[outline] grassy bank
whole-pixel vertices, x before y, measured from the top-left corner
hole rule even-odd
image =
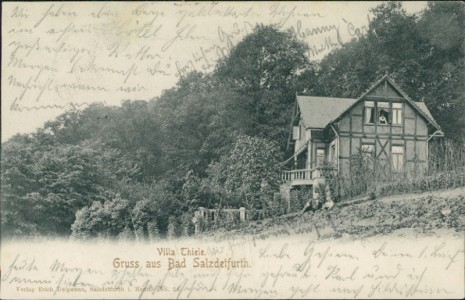
[[[340,237],[349,235],[358,238],[390,233],[403,228],[411,228],[420,233],[431,233],[439,229],[453,229],[457,231],[465,231],[465,187],[455,189],[415,194],[408,194],[386,197],[348,205],[337,205],[330,211],[321,210],[300,215],[294,213],[271,219],[266,219],[261,221],[251,222],[239,228],[229,231],[213,231],[202,234],[209,236],[214,236],[219,239],[225,239],[237,235],[253,235],[257,237],[315,233],[320,238]]]

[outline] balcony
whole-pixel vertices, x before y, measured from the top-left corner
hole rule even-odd
[[[283,182],[289,182],[292,186],[307,185],[314,185],[314,180],[321,177],[321,172],[324,168],[320,167],[316,167],[311,169],[306,169],[292,170],[282,171],[281,178]]]

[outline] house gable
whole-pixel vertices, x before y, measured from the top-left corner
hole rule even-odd
[[[350,106],[341,113],[333,122],[339,121],[352,110],[362,102],[366,100],[380,100],[384,99],[386,101],[404,101],[408,103],[413,109],[417,113],[425,120],[427,124],[431,124],[436,130],[440,131],[440,126],[436,123],[431,114],[426,106],[423,102],[416,102],[410,99],[410,97],[403,92],[387,75],[385,75],[369,89]]]
[[[366,98],[371,98],[369,97],[375,98],[396,99],[400,99],[404,98],[401,93],[400,93],[389,83],[385,85],[381,84],[384,82],[380,82],[371,92],[365,95]]]

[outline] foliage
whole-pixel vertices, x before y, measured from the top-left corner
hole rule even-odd
[[[227,146],[235,134],[236,129],[239,130],[246,122],[240,123],[243,119],[240,115],[241,111],[235,112],[231,108],[232,104],[227,99],[237,99],[233,94],[228,95],[228,91],[220,91],[212,87],[212,79],[199,73],[191,73],[180,81],[177,87],[164,92],[162,96],[156,102],[155,114],[160,123],[163,140],[163,153],[168,175],[185,174],[192,169],[196,174],[202,174],[210,162],[224,153]]]
[[[417,196],[401,197],[375,200],[349,205],[337,205],[330,211],[319,210],[302,215],[290,214],[277,218],[253,222],[229,232],[216,231],[209,233],[219,240],[233,238],[238,235],[251,235],[257,239],[278,233],[289,234],[306,234],[310,232],[322,239],[334,237],[349,236],[357,238],[363,238],[381,234],[388,234],[400,229],[411,228],[420,233],[433,233],[438,229],[453,229],[458,232],[464,231],[465,227],[463,216],[465,212],[465,201],[462,188],[445,193],[422,194]]]
[[[112,237],[116,237],[123,233],[125,236],[130,228],[135,229],[131,225],[131,219],[129,201],[123,199],[118,196],[114,199],[105,201],[103,204],[98,201],[94,201],[90,206],[80,209],[76,214],[76,219],[71,227],[72,231],[72,236],[78,238],[101,237],[105,238]]]
[[[157,234],[154,227],[160,231],[159,234],[167,232],[169,223],[169,217],[179,217],[185,209],[177,199],[177,198],[171,189],[169,183],[165,182],[152,183],[148,184],[135,184],[131,182],[127,184],[130,188],[127,194],[135,198],[131,202],[135,203],[132,211],[132,215],[135,227],[141,231],[141,237],[146,237],[152,235],[156,236]]]
[[[272,26],[257,25],[254,30],[232,49],[228,57],[219,62],[214,74],[221,89],[234,90],[240,97],[235,98],[233,103],[243,111],[243,117],[247,122],[243,134],[260,137],[278,142],[281,151],[284,151],[288,135],[287,126],[292,113],[296,90],[301,81],[299,80],[304,73],[307,79],[315,71],[306,54],[309,46],[298,40],[292,31],[281,31]]]
[[[179,79],[177,85],[150,101],[124,101],[120,107],[94,104],[82,110],[69,110],[30,135],[17,135],[2,145],[1,166],[1,222],[3,235],[70,235],[72,223],[76,236],[118,236],[123,239],[141,237],[156,239],[168,233],[172,236],[192,233],[191,214],[198,207],[246,206],[252,212],[261,209],[261,217],[276,216],[287,210],[287,203],[275,194],[278,190],[279,163],[286,151],[289,120],[292,114],[296,91],[314,95],[357,98],[379,77],[387,72],[415,100],[424,101],[447,136],[456,141],[433,144],[429,152],[430,163],[427,177],[411,179],[389,174],[375,174],[366,155],[360,153],[351,158],[350,176],[344,177],[328,172],[327,181],[335,198],[341,200],[364,194],[374,196],[389,192],[424,191],[463,185],[465,125],[465,84],[464,34],[465,12],[462,2],[431,2],[420,15],[408,15],[400,3],[381,3],[373,10],[368,32],[332,52],[317,64],[311,63],[306,55],[309,46],[299,41],[291,31],[280,31],[276,27],[259,25],[221,60],[212,74],[193,72]],[[291,201],[291,212],[307,200],[309,191],[300,191],[301,195]],[[389,179],[394,183],[383,189],[380,183]],[[120,220],[112,219],[110,211],[123,216]],[[120,210],[124,206],[132,219]],[[113,232],[108,226],[116,226]]]
[[[154,221],[148,222],[147,225],[148,236],[150,241],[156,241],[160,239],[160,233],[157,224],[156,220]]]
[[[358,153],[352,156],[350,162],[349,174],[340,173],[335,175],[327,174],[326,176],[331,183],[331,189],[337,200],[345,200],[360,196],[367,196],[372,199],[383,196],[406,193],[432,191],[460,187],[465,185],[465,148],[463,143],[456,142],[446,139],[429,142],[429,164],[427,172],[419,176],[408,172],[400,173],[390,172],[390,162],[381,161],[364,152],[360,149]],[[376,173],[373,167],[376,163],[378,167],[381,163],[385,164],[387,168],[380,168]]]
[[[235,216],[235,218],[230,218],[232,217],[228,214],[224,214],[220,209],[218,212],[218,217],[215,221],[203,222],[202,225],[201,229],[202,231],[202,235],[207,235],[210,233],[216,232],[220,230],[223,231],[228,231],[235,230],[239,228],[245,224],[241,223],[238,216]]]
[[[185,213],[181,216],[181,220],[179,223],[180,228],[179,233],[179,235],[183,237],[187,237],[194,234],[194,224],[192,223],[192,219],[193,215],[190,213]]]
[[[273,193],[278,190],[280,168],[279,164],[280,160],[277,144],[257,137],[255,138],[243,135],[238,137],[234,146],[230,153],[222,157],[219,162],[212,164],[209,168],[208,172],[210,179],[210,187],[212,191],[216,196],[220,205],[225,206],[234,206],[238,207],[243,206],[247,208],[264,208],[269,205],[268,201],[273,198]]]
[[[465,87],[462,82],[465,76],[464,43],[465,5],[461,2],[429,2],[425,11],[418,16],[408,15],[399,2],[388,2],[380,5],[372,10],[373,17],[370,22],[367,35],[354,40],[331,53],[320,62],[318,71],[319,87],[314,91],[319,95],[357,98],[385,73],[389,74],[402,88],[409,95],[416,101],[424,101],[448,137],[457,140],[465,140],[465,117],[462,112],[465,111]]]
[[[140,175],[132,174],[131,178],[138,179],[155,177],[160,174],[161,166],[163,166],[161,158],[160,132],[156,117],[153,112],[153,103],[148,103],[144,101],[124,101],[121,107],[104,106],[103,104],[93,104],[82,111],[75,110],[71,110],[59,116],[53,121],[47,122],[44,127],[43,132],[48,134],[55,143],[76,145],[87,140],[96,140],[106,146],[119,151],[131,160],[138,163],[140,170]]]
[[[169,218],[167,230],[167,238],[169,239],[173,239],[177,236],[177,232],[178,228],[176,218],[173,216],[169,217]]]
[[[463,83],[465,76],[465,4],[461,2],[430,2],[418,22],[419,33],[425,41],[424,62],[425,69],[423,77],[426,79],[420,90],[424,93],[425,102],[428,106],[448,137],[455,140],[465,140],[465,117],[462,112],[465,111],[465,87]]]
[[[286,32],[280,31],[272,26],[257,25],[253,32],[247,36],[238,44],[232,49],[230,55],[223,61],[219,63],[217,73],[221,76],[233,80],[233,84],[242,90],[248,92],[255,92],[260,90],[271,89],[281,90],[289,87],[292,83],[292,78],[308,63],[308,58],[304,55],[309,47],[303,43],[298,41],[291,31]]]
[[[290,213],[295,212],[300,212],[307,202],[312,198],[313,192],[313,187],[307,186],[301,186],[301,187],[293,189],[291,192],[290,197]]]
[[[371,192],[375,194],[376,198],[388,195],[396,195],[405,193],[433,191],[445,189],[451,189],[465,186],[465,168],[461,170],[456,170],[448,172],[438,173],[431,175],[409,178],[408,179],[402,178],[396,180],[388,184],[381,185],[377,187]]]
[[[78,145],[58,144],[52,146],[42,145],[40,138],[17,136],[2,146],[2,229],[4,234],[21,234],[34,235],[49,234],[66,235],[70,233],[70,227],[74,220],[76,211],[85,206],[95,201],[104,201],[113,195],[112,189],[115,183],[121,178],[138,174],[138,168],[117,150],[104,148],[102,144],[96,141],[84,141]]]
[[[210,190],[207,181],[194,174],[192,170],[186,174],[181,190],[181,197],[188,206],[190,213],[194,208],[201,207],[206,207],[210,206],[212,196],[210,194]]]
[[[428,158],[428,174],[432,175],[439,172],[455,171],[459,172],[465,168],[465,142],[456,142],[452,140],[448,139],[440,139],[436,140],[430,141],[429,145]]]

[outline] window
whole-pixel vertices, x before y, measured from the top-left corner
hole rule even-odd
[[[365,117],[364,122],[370,124],[374,124],[374,117],[375,113],[374,102],[372,101],[366,101],[365,104]]]
[[[390,122],[390,110],[389,103],[385,102],[378,102],[378,124],[383,125],[388,125]]]
[[[316,156],[317,160],[316,162],[317,166],[321,166],[325,158],[325,150],[323,149],[317,149],[316,152]]]
[[[299,140],[300,138],[300,126],[293,126],[293,140]]]
[[[402,146],[392,146],[391,152],[392,162],[392,171],[395,172],[401,172],[403,171],[404,155],[404,147]]]
[[[379,116],[378,123],[382,125],[388,125],[389,123],[389,110],[387,109],[380,109],[379,112]]]
[[[395,125],[402,125],[402,103],[393,103],[393,108],[392,113],[393,111],[392,118],[392,124]]]
[[[364,122],[366,124],[374,124],[376,119],[377,124],[384,125],[388,125],[392,123],[394,125],[402,125],[402,103],[392,103],[392,109],[391,111],[390,103],[386,102],[377,102],[377,110],[375,109],[375,105],[374,101],[365,101]]]

